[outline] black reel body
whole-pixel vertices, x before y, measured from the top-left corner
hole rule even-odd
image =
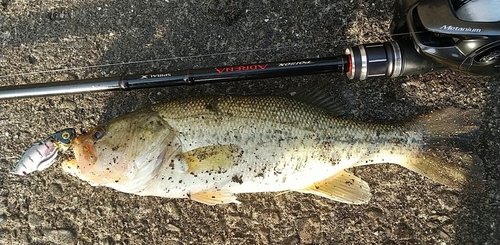
[[[500,74],[500,0],[458,0],[454,1],[442,0],[396,0],[393,20],[391,24],[391,32],[395,40],[406,39],[410,36],[413,41],[417,52],[431,58],[441,64],[453,69],[479,75],[491,75]]]

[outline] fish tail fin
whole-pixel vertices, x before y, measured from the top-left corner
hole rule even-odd
[[[483,177],[482,162],[480,158],[466,149],[468,144],[469,148],[475,137],[473,131],[477,129],[479,118],[479,111],[474,109],[470,110],[462,110],[452,107],[422,116],[411,122],[409,126],[417,130],[423,131],[423,148],[417,153],[412,156],[401,165],[411,170],[452,188],[476,192],[481,191],[483,187]]]

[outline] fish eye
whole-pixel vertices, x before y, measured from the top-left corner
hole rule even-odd
[[[96,130],[93,134],[93,138],[97,140],[101,139],[105,134],[104,130],[101,128],[97,129]]]

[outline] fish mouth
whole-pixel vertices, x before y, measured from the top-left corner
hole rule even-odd
[[[75,157],[75,161],[68,172],[72,173],[79,178],[88,182],[92,185],[98,185],[121,184],[125,178],[122,164],[116,163],[112,164],[107,162],[106,159],[110,159],[110,155],[98,149],[101,145],[97,144],[98,142],[91,132],[90,134],[85,134],[78,137],[74,140],[73,151]]]
[[[85,170],[92,166],[96,163],[98,158],[97,157],[95,153],[94,146],[94,141],[90,139],[87,135],[82,135],[74,139],[73,146],[73,150],[80,169],[82,173],[86,172]]]

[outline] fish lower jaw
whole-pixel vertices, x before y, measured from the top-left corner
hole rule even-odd
[[[65,160],[61,163],[61,167],[63,171],[75,177],[81,178],[81,173],[78,168],[78,164],[75,158],[70,160]]]
[[[76,164],[76,161],[74,160],[70,161],[64,161],[62,164],[62,170],[67,173],[74,177],[75,177],[87,182],[88,183],[92,186],[100,186],[100,184],[94,182],[90,180],[89,180],[83,175],[81,173],[77,167],[77,165],[73,165],[72,161],[75,161]]]

